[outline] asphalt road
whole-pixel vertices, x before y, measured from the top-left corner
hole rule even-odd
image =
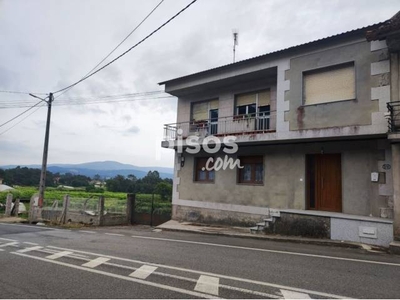
[[[282,298],[400,298],[400,256],[370,252],[366,250],[269,241],[175,232],[155,231],[148,227],[138,226],[72,230],[52,229],[47,227],[0,223],[0,298],[7,298]]]

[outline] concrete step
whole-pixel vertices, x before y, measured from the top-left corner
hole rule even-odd
[[[259,229],[259,226],[254,226],[256,227],[251,227],[249,228],[251,233],[254,234],[262,232],[263,231]]]

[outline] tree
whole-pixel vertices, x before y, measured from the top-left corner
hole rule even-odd
[[[160,182],[156,185],[155,192],[155,193],[159,194],[161,198],[161,200],[171,200],[172,198],[172,185],[168,183],[163,181],[164,182]]]

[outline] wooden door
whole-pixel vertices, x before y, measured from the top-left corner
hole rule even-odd
[[[307,155],[307,208],[310,209],[327,211],[342,212],[342,190],[341,167],[341,154],[316,154],[314,155]]]

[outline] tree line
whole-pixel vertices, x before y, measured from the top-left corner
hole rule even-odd
[[[138,193],[153,194],[151,193],[159,194],[163,200],[170,200],[172,197],[172,179],[166,178],[162,179],[160,176],[158,171],[150,171],[142,178],[138,178],[133,175],[128,175],[127,177],[120,175],[105,180],[105,185],[107,190],[113,192]],[[86,188],[86,191],[91,192],[100,192],[104,190],[96,185],[98,181],[103,181],[100,175],[96,175],[92,178],[82,175],[77,175],[69,173],[63,174],[47,171],[46,176],[46,187],[57,187],[61,185]],[[10,169],[0,169],[0,179],[2,179],[4,184],[12,186],[16,185],[23,186],[38,186],[39,183],[41,170],[24,167],[18,167]]]

